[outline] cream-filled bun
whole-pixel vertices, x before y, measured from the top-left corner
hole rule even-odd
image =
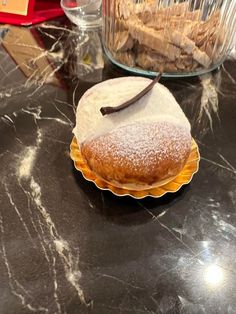
[[[191,131],[189,122],[173,96],[167,88],[158,83],[143,97],[129,107],[118,112],[103,116],[99,108],[106,106],[115,107],[132,98],[150,84],[151,80],[143,77],[123,77],[105,81],[92,87],[84,94],[79,102],[76,114],[76,125],[73,131],[85,162],[90,169],[98,176],[116,186],[126,188],[140,190],[162,185],[177,176],[185,165],[191,150]]]

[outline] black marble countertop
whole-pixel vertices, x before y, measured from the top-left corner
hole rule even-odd
[[[99,33],[82,33],[63,19],[28,28],[1,26],[0,77],[0,281],[0,314],[59,313],[75,314],[80,313],[123,313],[162,313],[231,314],[236,313],[236,153],[235,136],[236,114],[236,60],[228,59],[221,69],[205,76],[188,79],[163,79],[162,83],[172,91],[191,122],[193,135],[199,146],[201,157],[200,168],[190,184],[175,194],[167,195],[159,199],[134,200],[128,197],[119,198],[108,192],[99,191],[95,185],[84,180],[80,173],[75,170],[69,155],[69,150],[75,118],[74,111],[82,94],[94,84],[106,79],[129,74],[110,64],[103,55]]]

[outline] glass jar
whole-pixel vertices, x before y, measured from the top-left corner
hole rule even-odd
[[[141,0],[103,0],[103,43],[105,51],[110,60],[117,65],[130,71],[144,75],[155,75],[159,72],[163,72],[163,76],[187,76],[198,75],[212,70],[219,66],[224,60],[233,45],[233,40],[236,28],[236,0]]]

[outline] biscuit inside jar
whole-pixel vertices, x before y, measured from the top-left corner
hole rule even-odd
[[[225,43],[226,32],[224,25],[222,25],[220,10],[216,8],[204,18],[203,10],[197,9],[190,6],[190,2],[187,1],[166,7],[161,7],[157,5],[157,1],[151,0],[136,1],[130,0],[112,0],[110,6],[110,14],[105,15],[105,33],[104,38],[105,44],[113,58],[120,63],[132,68],[140,68],[144,70],[160,72],[192,72],[203,69],[207,69],[217,63],[221,57],[222,53],[222,48]]]
[[[184,167],[191,151],[191,140],[190,125],[182,110],[169,90],[159,83],[155,84],[152,90],[131,106],[119,112],[104,116],[100,113],[100,109],[104,104],[116,107],[136,94],[150,83],[150,79],[139,77],[126,77],[105,81],[91,88],[84,94],[79,103],[76,115],[76,125],[74,132],[83,158],[89,169],[99,177],[117,187],[128,188],[135,190],[142,190],[162,185],[176,177]]]

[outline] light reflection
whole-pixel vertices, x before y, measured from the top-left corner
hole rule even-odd
[[[221,267],[218,266],[214,264],[207,266],[207,268],[205,270],[204,276],[206,283],[210,286],[214,287],[218,286],[223,282],[224,278],[224,273]]]

